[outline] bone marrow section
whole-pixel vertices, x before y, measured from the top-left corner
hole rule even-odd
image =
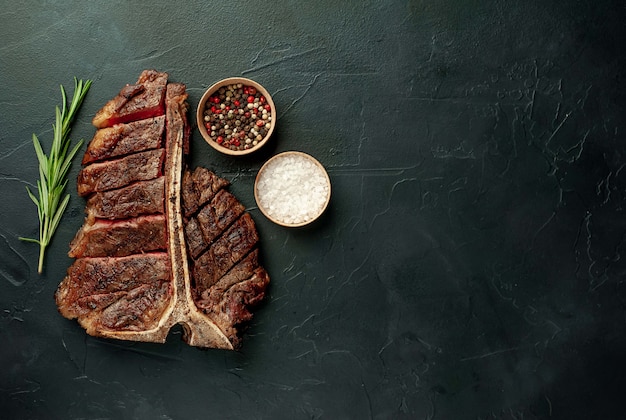
[[[74,319],[91,335],[117,339],[164,343],[171,327],[180,323],[184,328],[184,340],[193,346],[235,349],[241,345],[242,335],[255,307],[264,298],[270,277],[259,263],[259,238],[254,222],[241,203],[227,189],[229,182],[206,168],[188,169],[185,160],[189,151],[190,126],[187,120],[188,100],[185,84],[168,81],[169,74],[146,69],[135,83],[127,85],[97,113],[93,120],[96,131],[86,150],[77,181],[77,192],[86,199],[85,221],[71,242],[68,254],[74,260],[54,295],[59,311],[65,318]]]

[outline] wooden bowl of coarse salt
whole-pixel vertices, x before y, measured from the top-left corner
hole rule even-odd
[[[276,155],[269,159],[261,168],[256,177],[254,188],[254,194],[258,207],[265,216],[276,224],[288,227],[298,227],[306,225],[317,219],[325,210],[330,200],[331,192],[331,186],[329,177],[324,167],[313,157],[305,153],[297,151],[288,151]]]

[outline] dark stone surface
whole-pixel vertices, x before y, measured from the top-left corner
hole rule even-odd
[[[193,419],[207,418],[336,419],[625,419],[626,362],[624,258],[626,186],[625,87],[626,9],[622,1],[478,1],[300,2],[283,0],[274,2],[106,2],[55,1],[7,3],[0,14],[0,122],[0,362],[0,417],[10,419]],[[72,166],[69,209],[49,250],[44,275],[36,273],[37,248],[16,238],[37,234],[37,214],[25,191],[38,177],[32,134],[48,142],[61,83],[71,91],[74,76],[95,80],[73,130],[73,138],[92,138],[92,114],[145,68],[155,68],[188,85],[193,111],[204,89],[222,77],[245,76],[261,82],[273,95],[280,116],[271,145],[260,154],[238,160],[219,156],[193,132],[193,164],[206,166],[233,181],[231,190],[250,210],[260,230],[263,261],[272,278],[270,296],[253,321],[241,352],[204,351],[184,345],[177,328],[164,345],[120,342],[93,338],[57,313],[52,294],[72,260],[66,255],[69,242],[82,223],[84,202],[74,191],[78,164]],[[306,229],[290,230],[269,223],[255,207],[252,189],[255,173],[271,154],[294,149],[311,153],[327,167],[333,183],[333,200],[322,220]]]

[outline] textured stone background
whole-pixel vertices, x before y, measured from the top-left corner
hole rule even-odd
[[[51,1],[4,2],[0,16],[0,313],[0,417],[10,419],[195,419],[207,418],[328,419],[624,419],[623,391],[626,387],[625,259],[626,149],[625,86],[626,8],[621,0],[535,1],[486,0],[305,2],[281,0],[270,2],[111,2]],[[269,148],[248,159],[218,157],[194,131],[191,163],[206,166],[232,181],[231,189],[250,210],[260,230],[264,263],[272,278],[270,296],[253,321],[241,352],[203,351],[185,345],[175,329],[165,345],[120,342],[93,338],[57,313],[52,296],[71,261],[66,255],[69,242],[82,223],[84,202],[75,192],[76,165],[71,169],[71,205],[49,250],[45,274],[36,275],[37,246],[17,241],[18,236],[36,236],[37,214],[25,191],[38,177],[31,135],[50,140],[54,108],[60,101],[59,83],[72,90],[73,76],[95,80],[73,130],[73,138],[92,138],[91,116],[144,68],[156,68],[187,84],[193,111],[204,89],[222,77],[245,76],[261,82],[273,95],[280,117]],[[323,219],[309,228],[291,231],[269,223],[255,207],[252,190],[255,173],[272,154],[293,149],[311,153],[327,167],[333,183],[333,199]]]

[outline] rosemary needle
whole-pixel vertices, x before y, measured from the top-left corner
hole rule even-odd
[[[40,248],[38,266],[38,274],[42,273],[46,249],[49,244],[66,208],[70,198],[69,194],[63,196],[67,183],[67,175],[73,159],[83,143],[82,139],[71,149],[69,135],[72,123],[92,83],[92,80],[78,80],[74,77],[74,91],[72,100],[68,108],[66,92],[61,84],[60,88],[62,95],[62,110],[57,106],[55,110],[55,122],[53,126],[53,138],[49,156],[45,155],[38,137],[33,133],[33,142],[39,165],[39,172],[40,178],[37,182],[38,197],[27,187],[28,195],[37,207],[39,220],[39,239],[27,238],[20,237],[21,240],[37,243]]]

